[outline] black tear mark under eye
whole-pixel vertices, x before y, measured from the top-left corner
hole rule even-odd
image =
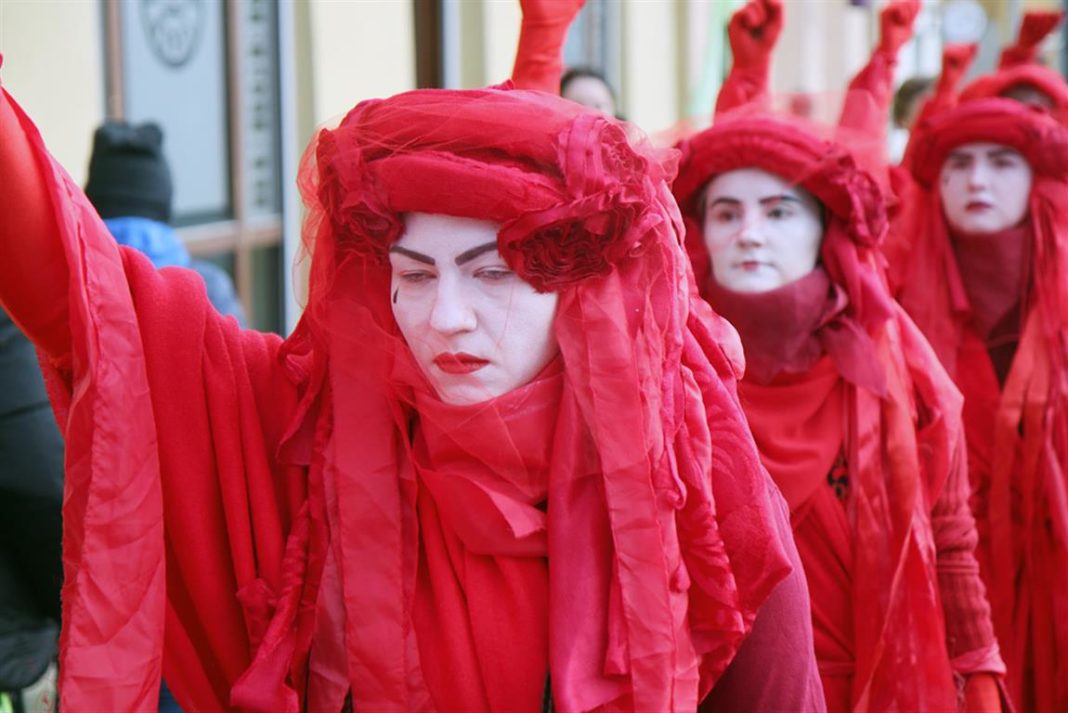
[[[397,304],[399,291],[399,288],[395,288],[395,290],[392,297],[392,302],[393,304]]]

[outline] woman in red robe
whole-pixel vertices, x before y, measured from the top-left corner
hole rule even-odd
[[[1068,354],[1068,133],[1051,115],[1009,99],[987,98],[927,112],[915,128],[909,148],[910,167],[918,189],[912,216],[895,227],[895,271],[900,303],[916,321],[963,392],[974,508],[981,535],[979,554],[989,591],[996,629],[1008,667],[1008,686],[1019,711],[1062,711],[1068,707]]]
[[[686,222],[687,245],[702,293],[714,308],[739,328],[748,368],[738,390],[763,460],[789,503],[795,536],[810,586],[817,657],[830,710],[957,710],[961,682],[964,710],[997,710],[997,675],[1003,671],[974,552],[977,535],[970,511],[960,396],[919,331],[891,299],[882,276],[878,247],[887,227],[883,201],[876,182],[856,166],[850,154],[793,123],[757,116],[726,118],[686,142],[675,193]]]
[[[199,710],[387,710],[694,710],[700,701],[719,709],[822,710],[804,587],[781,498],[761,465],[734,391],[741,357],[733,332],[696,296],[669,189],[673,154],[658,154],[613,120],[545,95],[496,88],[471,91],[419,91],[361,103],[333,130],[321,130],[307,152],[299,180],[310,212],[303,233],[312,261],[308,307],[290,339],[246,331],[211,311],[197,278],[175,268],[157,272],[139,254],[116,246],[80,191],[48,154],[34,126],[7,94],[0,94],[0,299],[39,346],[67,446],[64,619],[60,681],[64,708],[121,710],[147,707],[157,693],[160,667],[183,707]]]
[[[852,82],[835,135],[849,139],[882,182],[858,166],[854,153],[799,124],[767,117],[770,55],[783,20],[778,0],[753,0],[735,14],[728,29],[736,60],[718,98],[716,124],[683,144],[684,160],[673,188],[687,224],[687,245],[702,294],[741,334],[748,365],[739,393],[763,459],[790,504],[795,535],[812,593],[816,653],[830,710],[957,710],[999,710],[997,677],[1003,670],[974,553],[977,534],[970,512],[960,397],[918,330],[889,296],[882,271],[881,242],[888,228],[884,195],[890,195],[878,110],[887,103],[894,55],[910,34],[918,3],[892,2],[881,14],[882,37],[868,67]]]

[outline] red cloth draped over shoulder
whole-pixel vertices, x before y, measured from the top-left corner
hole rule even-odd
[[[42,352],[51,394],[66,441],[67,462],[64,516],[64,586],[60,684],[64,707],[74,710],[135,710],[156,706],[161,666],[188,709],[228,710],[230,686],[247,666],[282,588],[283,540],[304,497],[303,476],[270,457],[295,402],[295,391],[278,359],[280,338],[239,330],[235,322],[215,314],[195,273],[173,268],[158,273],[138,252],[118,247],[83,195],[47,152],[36,129],[8,96],[3,96],[3,141],[24,144],[34,164],[17,173],[5,162],[5,177],[26,187],[53,221],[19,237],[19,246],[4,247],[32,251],[33,262],[54,260],[67,265],[69,283],[48,285],[52,300],[31,305],[18,301],[18,318],[37,339],[45,329],[61,329],[70,348]],[[6,254],[3,296],[33,294],[39,274],[17,270],[20,261]],[[37,209],[25,202],[0,205],[6,215],[31,214]],[[52,314],[68,313],[70,326],[53,323]],[[0,204],[18,193],[12,189],[0,197]],[[44,338],[39,344],[60,344],[65,340]]]
[[[357,106],[337,130],[319,133],[300,175],[311,210],[304,237],[314,253],[308,310],[289,341],[247,332],[210,313],[202,291],[181,271],[152,272],[144,259],[115,250],[80,192],[52,161],[27,118],[3,122],[4,141],[25,142],[43,173],[18,178],[52,205],[57,219],[20,244],[5,239],[3,300],[39,336],[67,299],[72,355],[56,354],[55,397],[68,434],[67,579],[63,705],[88,710],[148,708],[157,689],[160,660],[180,702],[189,709],[299,710],[304,704],[336,710],[350,689],[356,709],[538,709],[549,671],[555,705],[562,710],[693,710],[732,661],[764,600],[790,570],[775,524],[776,493],[760,464],[734,390],[740,356],[734,334],[699,301],[687,272],[669,192],[670,159],[628,139],[625,127],[549,96],[495,89],[415,92]],[[499,249],[516,271],[537,288],[561,292],[556,326],[563,369],[468,415],[467,424],[425,400],[433,397],[391,319],[385,251],[411,209],[501,221]],[[37,260],[68,265],[71,281],[34,303],[12,298],[31,278],[16,272]],[[548,478],[523,480],[510,463],[537,470],[548,460]],[[115,575],[131,585],[114,592]],[[533,411],[515,410],[526,395]]]
[[[738,389],[766,465],[790,502],[795,534],[811,588],[817,653],[829,710],[954,710],[958,699],[953,673],[998,672],[1001,668],[974,557],[975,529],[968,508],[960,396],[915,327],[891,299],[885,283],[878,246],[887,228],[883,201],[875,181],[855,165],[849,153],[792,123],[768,117],[728,118],[687,142],[675,190],[687,226],[686,245],[706,298],[738,327],[747,355],[758,367]],[[805,188],[824,205],[826,225],[818,269],[792,284],[758,295],[733,293],[713,283],[700,222],[704,186],[717,174],[746,167],[760,168]],[[827,482],[841,456],[849,477],[849,497],[840,504]]]
[[[1053,711],[1068,707],[1068,626],[1062,612],[1068,611],[1068,476],[1068,300],[1068,130],[1043,113],[1005,98],[968,101],[923,120],[912,137],[913,174],[923,194],[915,223],[902,229],[912,236],[908,260],[901,265],[900,303],[909,311],[965,394],[971,475],[976,493],[975,509],[982,536],[981,547],[998,635],[1007,659],[1010,689],[1017,705],[1024,710]],[[1031,165],[1033,177],[1028,216],[1023,227],[1030,242],[1029,261],[1030,287],[1020,305],[1020,336],[1004,385],[999,385],[988,347],[976,326],[992,320],[973,312],[999,303],[986,299],[972,303],[956,252],[982,248],[982,244],[953,242],[943,216],[936,178],[950,149],[970,142],[1000,143],[1019,151]]]

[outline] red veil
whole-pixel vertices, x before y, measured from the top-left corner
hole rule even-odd
[[[1011,100],[996,98],[968,101],[923,119],[913,133],[910,150],[913,176],[924,191],[913,222],[900,227],[900,241],[908,246],[900,267],[900,303],[909,311],[965,394],[971,477],[977,493],[975,511],[983,535],[980,549],[991,596],[996,627],[1008,664],[1010,691],[1023,710],[1063,710],[1068,702],[1068,505],[1068,307],[1068,131],[1049,116]],[[1011,146],[1026,158],[1034,172],[1028,216],[1017,239],[1029,241],[1028,286],[1021,305],[1019,339],[1004,386],[999,385],[990,356],[973,323],[973,309],[943,215],[937,178],[949,151],[971,141]]]
[[[879,246],[888,226],[878,184],[839,146],[818,138],[796,123],[769,117],[726,118],[684,143],[680,174],[673,187],[686,223],[686,243],[698,281],[717,305],[701,224],[704,186],[719,173],[747,167],[763,169],[809,191],[824,205],[825,231],[815,277],[826,274],[817,308],[823,310],[811,333],[816,346],[781,359],[778,381],[747,377],[739,392],[765,461],[792,506],[799,546],[811,586],[817,651],[831,709],[880,710],[953,710],[958,702],[954,674],[1001,669],[972,552],[976,535],[968,507],[960,397],[917,329],[891,299],[883,278]],[[829,490],[825,482],[837,453],[844,452],[852,494],[845,507],[846,519],[829,551],[817,553],[799,527],[821,505],[815,491]],[[844,557],[842,581],[833,581],[831,551]],[[757,338],[770,327],[750,324]],[[751,319],[744,309],[737,314],[743,323]],[[784,337],[768,334],[764,342]],[[821,658],[821,649],[836,658]]]
[[[26,241],[4,240],[3,302],[46,349],[68,440],[67,546],[84,558],[67,562],[63,704],[74,709],[126,709],[148,705],[163,649],[165,674],[183,704],[202,710],[339,710],[350,687],[355,710],[540,708],[549,673],[554,704],[562,710],[693,710],[731,661],[772,588],[790,571],[774,522],[781,502],[762,468],[734,390],[741,356],[735,333],[697,297],[680,239],[681,223],[667,187],[673,154],[659,155],[616,122],[545,94],[489,89],[473,91],[419,91],[359,104],[336,129],[318,133],[299,176],[310,211],[304,235],[312,259],[309,305],[294,335],[282,345],[210,313],[203,296],[181,271],[154,272],[137,255],[116,249],[79,191],[50,158],[32,125],[5,96],[0,107],[5,146],[18,148],[5,216],[48,214],[41,224],[17,223]],[[415,367],[390,314],[386,252],[408,210],[500,221],[499,249],[514,269],[537,288],[561,293],[555,327],[561,356],[528,386],[474,407],[443,406]],[[91,627],[94,613],[107,610],[109,627]],[[108,578],[121,559],[124,587]]]

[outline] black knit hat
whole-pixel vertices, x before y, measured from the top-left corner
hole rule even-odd
[[[162,151],[163,136],[160,127],[153,122],[136,125],[109,120],[96,130],[85,193],[101,216],[106,218],[139,216],[166,222],[170,220],[173,189],[170,170]]]

